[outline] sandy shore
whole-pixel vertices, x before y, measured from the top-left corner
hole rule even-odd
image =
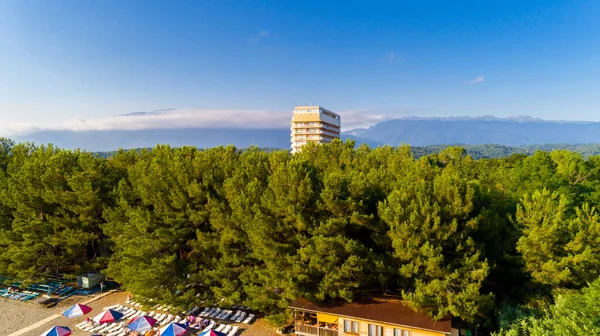
[[[51,308],[45,308],[33,303],[28,303],[0,300],[0,335],[7,335],[26,327],[55,314],[60,314],[74,303],[86,301],[93,297],[76,297],[65,300],[55,307]],[[73,332],[72,336],[79,336],[90,335],[90,333],[84,332],[76,328],[75,325],[84,320],[88,316],[69,319],[62,316],[40,327],[23,334],[23,336],[38,336],[55,325],[69,326]],[[276,335],[275,330],[266,323],[262,318],[250,325],[238,324],[242,332],[237,334],[244,336],[272,336]],[[93,317],[105,307],[117,304],[124,304],[126,296],[126,292],[116,292],[87,304],[94,310],[88,315]]]

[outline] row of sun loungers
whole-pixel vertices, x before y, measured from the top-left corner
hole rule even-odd
[[[238,323],[243,323],[247,324],[251,323],[255,316],[254,314],[248,314],[241,310],[237,310],[237,312],[232,315],[233,311],[231,310],[221,310],[221,308],[211,308],[207,307],[197,316],[211,318],[215,318],[225,320],[229,319]]]
[[[145,312],[136,308],[142,306],[138,303],[131,300],[125,301],[133,307],[117,304],[103,309],[116,309],[124,314],[122,320],[114,323],[99,325],[91,325],[85,320],[76,326],[82,330],[87,332],[109,336],[124,336],[128,330],[127,321],[139,316],[148,316],[158,320],[154,329],[157,330],[161,327],[172,322],[182,322],[186,320],[186,317],[176,316],[168,312],[174,309],[170,306],[155,306],[154,309],[160,311]],[[254,318],[254,314],[249,314],[239,309],[234,314],[233,310],[229,310],[218,308],[206,308],[198,314],[199,317],[210,318],[215,318],[223,321],[228,320],[247,324],[251,323]],[[210,320],[209,324],[201,332],[213,329],[229,336],[235,336],[239,330],[239,326],[234,326],[230,324],[217,324],[214,320]],[[190,316],[201,310],[197,307],[190,311]],[[159,312],[164,310],[165,313]]]
[[[8,299],[26,301],[31,300],[39,296],[40,294],[38,293],[29,291],[15,292],[14,291],[8,292],[8,290],[0,290],[0,297]]]

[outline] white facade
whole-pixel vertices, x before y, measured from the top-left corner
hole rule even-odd
[[[328,143],[335,139],[339,138],[341,127],[341,119],[339,115],[319,106],[299,106],[294,109],[291,127],[291,152],[295,153],[300,151],[301,147],[310,142],[319,143]]]

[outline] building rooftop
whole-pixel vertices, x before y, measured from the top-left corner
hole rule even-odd
[[[424,313],[416,312],[405,303],[399,300],[395,300],[376,298],[363,298],[351,303],[329,303],[317,304],[301,298],[291,303],[289,307],[308,311],[326,313],[346,317],[385,323],[434,331],[450,333],[452,323],[451,319],[435,321]]]

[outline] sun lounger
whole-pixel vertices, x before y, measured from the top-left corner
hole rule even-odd
[[[228,317],[234,312],[231,310],[227,310],[224,316],[223,315],[221,319],[228,319]]]
[[[241,313],[235,321],[238,323],[240,323],[246,318],[246,314],[245,312],[241,312]]]
[[[215,321],[211,320],[208,326],[204,329],[203,328],[203,332],[213,329],[215,327],[216,323]]]
[[[216,329],[215,330],[215,331],[220,332],[227,326],[223,324],[222,324]]]
[[[239,327],[238,326],[234,326],[231,330],[227,335],[228,336],[235,336],[238,331]]]
[[[176,323],[182,320],[183,319],[179,316],[175,316],[174,320],[172,322]]]
[[[205,307],[203,311],[199,313],[198,312],[198,316],[204,316],[202,315],[208,312],[210,308],[209,307]]]
[[[171,322],[174,318],[174,316],[170,314],[169,314],[165,320],[164,319],[163,324],[167,324]]]
[[[183,314],[189,316],[194,314],[198,312],[200,308],[197,306],[195,306],[195,307],[188,311],[189,312],[187,312]]]
[[[216,308],[211,308],[210,310],[203,315],[203,317],[207,317],[214,313],[216,310]]]
[[[228,325],[220,331],[225,334],[226,334],[230,331],[232,327],[231,325]]]
[[[220,314],[221,310],[221,308],[217,308],[211,315],[208,316],[211,318],[213,318]]]
[[[237,311],[234,315],[229,318],[230,320],[235,321],[239,316],[242,312],[241,310],[237,310]]]
[[[108,330],[113,328],[114,327],[114,323],[112,324],[108,324],[104,325],[104,327],[98,330],[97,329],[97,333],[104,333]]]
[[[116,305],[105,307],[104,306],[103,310],[111,309],[115,309],[121,305],[118,304]]]
[[[252,321],[254,317],[254,314],[250,314],[243,322],[243,323],[248,324],[250,324]]]
[[[88,322],[87,321],[84,321],[80,322],[80,323],[75,326],[80,329],[86,326]]]
[[[100,331],[99,330],[104,328],[105,327],[107,326],[104,324],[101,325],[96,327],[95,327],[87,331],[93,332],[91,333],[95,333],[96,331]]]

